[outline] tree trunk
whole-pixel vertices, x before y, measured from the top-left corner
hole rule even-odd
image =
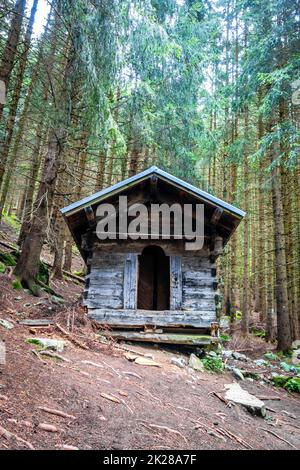
[[[273,307],[273,297],[272,286],[269,285],[267,289],[267,306],[268,304],[267,313],[266,331],[266,335],[265,337],[267,342],[273,342],[274,340],[274,325],[273,318],[274,314]]]
[[[44,40],[41,45],[34,70],[32,74],[30,82],[24,103],[24,105],[18,124],[18,128],[15,139],[11,155],[8,161],[8,167],[6,173],[2,190],[0,205],[0,218],[5,205],[7,195],[9,190],[11,178],[18,162],[20,145],[24,136],[24,131],[26,124],[28,120],[28,112],[32,94],[34,90],[38,80],[41,66],[41,62],[43,54],[43,50],[44,42],[47,37],[48,30],[50,18],[52,13],[50,12],[47,23],[44,35]],[[30,43],[30,37],[27,45],[29,50]],[[35,4],[33,4],[33,8],[37,8]],[[24,54],[21,59],[24,60]]]
[[[47,134],[45,128],[46,116],[43,112],[40,122],[37,123],[35,127],[35,137],[33,150],[31,160],[31,164],[29,172],[27,188],[27,196],[25,200],[24,212],[24,216],[22,219],[22,224],[19,235],[18,243],[21,247],[25,237],[29,230],[30,226],[34,196],[35,188],[41,164],[44,141],[44,138],[47,138]],[[44,79],[41,93],[42,99],[42,107],[46,107],[49,93],[48,91],[50,79],[50,75],[54,62],[55,54],[57,47],[57,39],[60,21],[58,12],[56,11],[53,29],[50,35],[49,42],[50,40],[51,46],[49,52],[45,58],[45,62],[47,65],[47,70]]]
[[[53,225],[54,256],[54,259],[52,273],[53,277],[57,279],[63,279],[62,267],[63,263],[64,246],[66,226],[62,216],[60,210],[64,205],[64,198],[63,193],[64,191],[68,192],[67,182],[68,178],[65,169],[61,169],[56,186],[56,190],[59,194],[55,199],[54,209],[53,210],[55,218]],[[66,155],[63,156],[66,158]]]
[[[12,20],[11,25],[6,43],[1,60],[0,69],[0,80],[4,83],[6,92],[9,86],[10,79],[12,70],[14,66],[15,58],[21,30],[22,22],[25,10],[26,0],[17,0],[15,6]],[[0,121],[3,114],[4,103],[0,101]]]
[[[96,178],[95,191],[100,191],[102,188],[103,190],[104,182],[104,175],[105,167],[106,155],[106,151],[102,150],[99,155],[98,166],[97,174]]]
[[[38,272],[39,262],[42,247],[46,236],[53,203],[56,182],[66,141],[67,133],[67,127],[69,123],[69,101],[72,91],[69,85],[73,83],[72,78],[74,62],[74,49],[70,47],[66,66],[63,79],[63,87],[56,101],[58,107],[55,114],[56,126],[50,131],[48,143],[48,148],[43,170],[42,179],[39,188],[32,219],[29,230],[24,239],[22,250],[15,269],[15,273],[21,280],[26,285],[36,293],[35,279]]]
[[[30,45],[34,21],[37,8],[38,0],[34,0],[27,29],[26,31],[25,38],[24,49],[21,56],[18,72],[17,74],[14,92],[11,104],[9,110],[9,114],[6,126],[5,135],[4,141],[2,147],[0,154],[0,189],[2,184],[9,152],[10,147],[12,139],[13,133],[17,112],[23,81]],[[2,211],[2,206],[0,208]]]
[[[132,176],[133,176],[137,173],[138,169],[139,160],[140,156],[140,152],[136,145],[137,144],[133,144],[132,152],[131,153],[129,163],[129,177]]]
[[[248,213],[244,220],[244,263],[243,286],[243,300],[242,323],[242,331],[244,335],[247,335],[249,331],[249,224]],[[244,163],[244,209],[247,214],[248,210],[248,190],[247,192],[248,184],[249,169],[248,158],[248,149],[249,127],[249,120],[248,109],[246,106],[245,113],[245,123],[244,136],[245,140]]]
[[[31,166],[29,174],[25,200],[24,203],[23,212],[22,223],[18,239],[18,245],[22,247],[23,242],[25,237],[29,230],[30,226],[34,196],[35,186],[38,176],[39,170],[41,165],[43,145],[44,123],[44,118],[37,126],[36,131],[35,143],[31,162]]]
[[[66,240],[65,245],[64,258],[64,262],[63,269],[66,271],[71,272],[72,266],[72,253],[73,239],[67,228]]]
[[[15,274],[20,278],[22,282],[35,292],[34,281],[38,271],[39,261],[42,248],[46,235],[48,227],[49,216],[52,206],[56,180],[57,176],[64,136],[61,129],[52,130],[49,140],[47,153],[44,166],[44,175],[40,184],[34,210],[34,214],[31,223],[29,231],[26,235],[22,247],[22,251],[17,263],[15,270]]]
[[[283,218],[282,198],[280,172],[278,166],[273,170],[272,187],[272,192],[273,212],[275,231],[275,266],[276,280],[275,291],[277,311],[277,328],[278,350],[287,351],[291,346],[292,341],[290,327],[290,323],[288,307],[288,299],[287,280],[286,263],[285,244]]]
[[[260,314],[260,321],[266,321],[266,291],[265,288],[266,278],[265,245],[265,226],[266,222],[265,205],[266,201],[265,196],[265,191],[263,190],[264,178],[264,165],[265,159],[261,156],[259,164],[258,187],[258,226],[257,263],[257,273],[258,283],[259,288],[258,290],[257,307]],[[264,134],[264,129],[263,116],[259,108],[258,110],[258,117],[257,130],[258,146]],[[262,103],[263,93],[262,89],[259,89],[258,96],[258,109]]]

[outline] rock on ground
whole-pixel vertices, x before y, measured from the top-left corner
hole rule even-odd
[[[13,329],[14,327],[13,323],[12,323],[9,321],[4,319],[0,319],[0,325],[7,329]]]
[[[204,366],[202,362],[195,354],[191,354],[190,356],[189,363],[189,367],[197,371],[204,372]]]
[[[226,384],[224,389],[227,389],[225,396],[225,399],[241,405],[245,407],[252,413],[264,417],[266,413],[264,402],[252,395],[247,391],[242,388],[237,382],[232,384]]]
[[[47,338],[29,338],[28,337],[27,342],[34,344],[36,344],[44,348],[45,349],[50,349],[59,353],[63,352],[65,344],[65,342],[66,341]]]
[[[171,363],[175,365],[180,368],[184,368],[187,364],[186,359],[181,357],[172,357],[171,359]]]

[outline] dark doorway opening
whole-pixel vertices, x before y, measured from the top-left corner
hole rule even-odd
[[[138,309],[149,310],[170,310],[170,274],[169,257],[165,255],[163,249],[157,246],[147,246],[139,257],[138,299],[137,303]]]

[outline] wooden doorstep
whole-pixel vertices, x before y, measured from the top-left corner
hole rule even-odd
[[[119,309],[115,310],[111,309],[94,309],[90,308],[88,312],[89,317],[101,324],[122,328],[137,327],[146,325],[164,327],[182,327],[205,328],[210,328],[212,323],[216,322],[216,314],[212,311],[208,312],[200,311],[184,311],[180,310],[172,311],[159,311]]]
[[[218,338],[207,335],[192,334],[166,333],[150,333],[127,331],[110,331],[108,332],[102,332],[100,336],[110,337],[115,339],[133,341],[150,342],[170,344],[181,344],[197,346],[205,346],[213,344],[218,342]]]

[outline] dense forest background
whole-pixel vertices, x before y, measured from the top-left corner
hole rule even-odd
[[[285,351],[299,335],[300,283],[300,170],[299,147],[300,91],[300,0],[76,0],[15,0],[2,0],[0,8],[0,63],[1,99],[6,94],[6,102],[0,103],[0,216],[5,220],[13,217],[20,230],[19,243],[22,250],[15,272],[33,291],[43,243],[49,243],[54,253],[53,277],[62,278],[62,269],[71,271],[73,242],[58,208],[134,174],[154,164],[245,210],[248,214],[227,247],[218,267],[220,283],[220,311],[230,316],[232,329],[237,318],[241,317],[243,333],[248,333],[252,312],[260,312],[260,321],[266,324],[266,339],[273,340],[276,315],[278,346]]]

